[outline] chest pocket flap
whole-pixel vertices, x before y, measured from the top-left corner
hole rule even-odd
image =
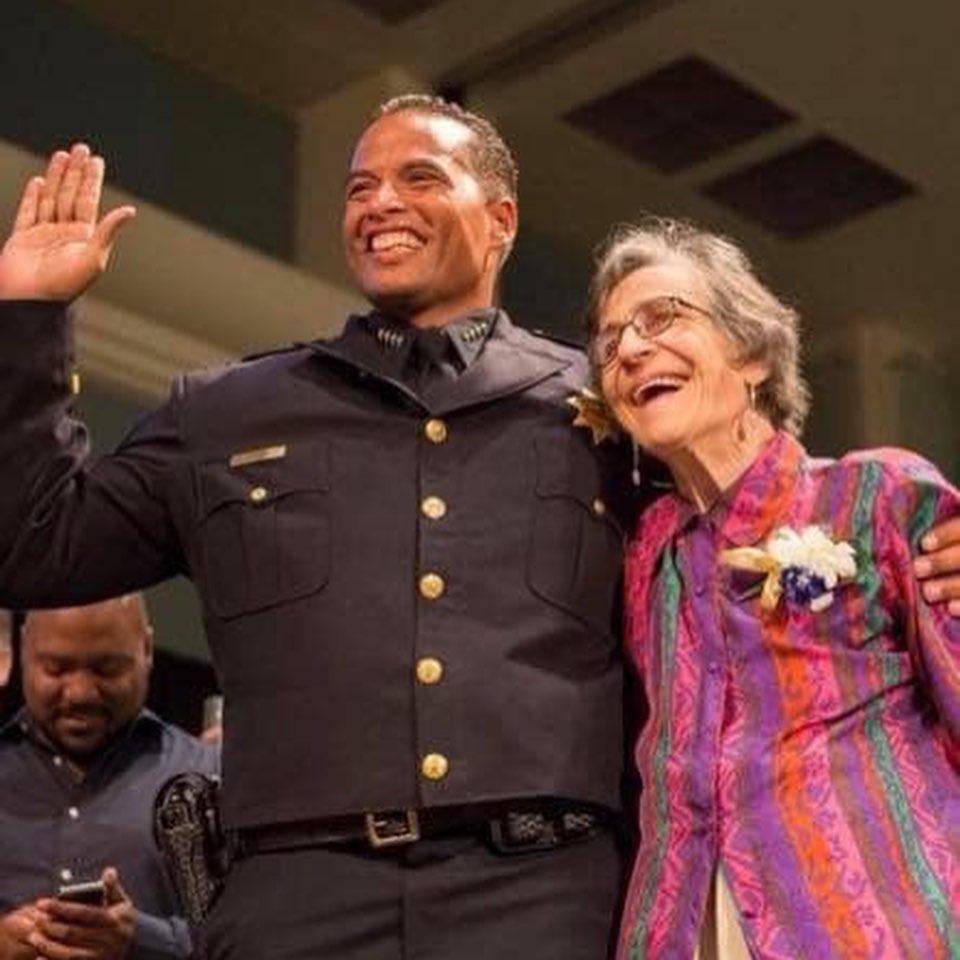
[[[198,534],[205,605],[216,615],[225,619],[298,599],[320,590],[328,581],[331,561],[329,501],[330,471],[328,445],[318,442],[288,445],[283,456],[231,467],[225,458],[197,466],[200,507]]]

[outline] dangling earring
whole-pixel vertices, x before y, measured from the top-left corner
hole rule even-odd
[[[632,457],[633,463],[631,475],[632,484],[636,487],[640,487],[641,483],[640,458],[640,449],[637,442],[633,439],[632,444]]]
[[[749,409],[755,412],[756,408],[756,397],[757,387],[755,383],[748,381],[746,385]]]

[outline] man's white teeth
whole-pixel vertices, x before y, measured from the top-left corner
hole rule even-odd
[[[370,238],[369,247],[372,251],[377,252],[396,247],[415,249],[423,246],[423,241],[410,230],[398,230],[375,234]]]

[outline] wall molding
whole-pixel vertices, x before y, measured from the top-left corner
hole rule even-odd
[[[336,334],[350,312],[367,309],[361,297],[347,287],[261,253],[121,191],[105,189],[103,209],[130,202],[137,206],[138,216],[119,238],[110,268],[78,303],[77,343],[81,374],[137,401],[165,397],[173,374],[277,345]],[[10,223],[27,177],[45,168],[46,159],[0,139],[0,222]]]
[[[236,356],[218,346],[188,334],[165,327],[145,317],[102,300],[87,297],[78,306],[76,336],[78,362],[81,381],[87,376],[124,394],[142,400],[160,401],[166,397],[173,377],[183,371],[222,363]]]

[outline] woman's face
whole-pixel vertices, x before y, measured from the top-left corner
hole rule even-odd
[[[762,365],[736,366],[733,346],[710,317],[711,304],[706,284],[694,266],[679,258],[639,269],[626,276],[610,293],[600,308],[599,329],[624,325],[637,309],[665,297],[677,297],[693,307],[677,305],[674,324],[653,339],[643,337],[632,327],[624,330],[615,359],[601,370],[601,385],[605,398],[621,424],[642,447],[661,457],[729,441],[748,403],[746,379],[756,383],[763,379]]]

